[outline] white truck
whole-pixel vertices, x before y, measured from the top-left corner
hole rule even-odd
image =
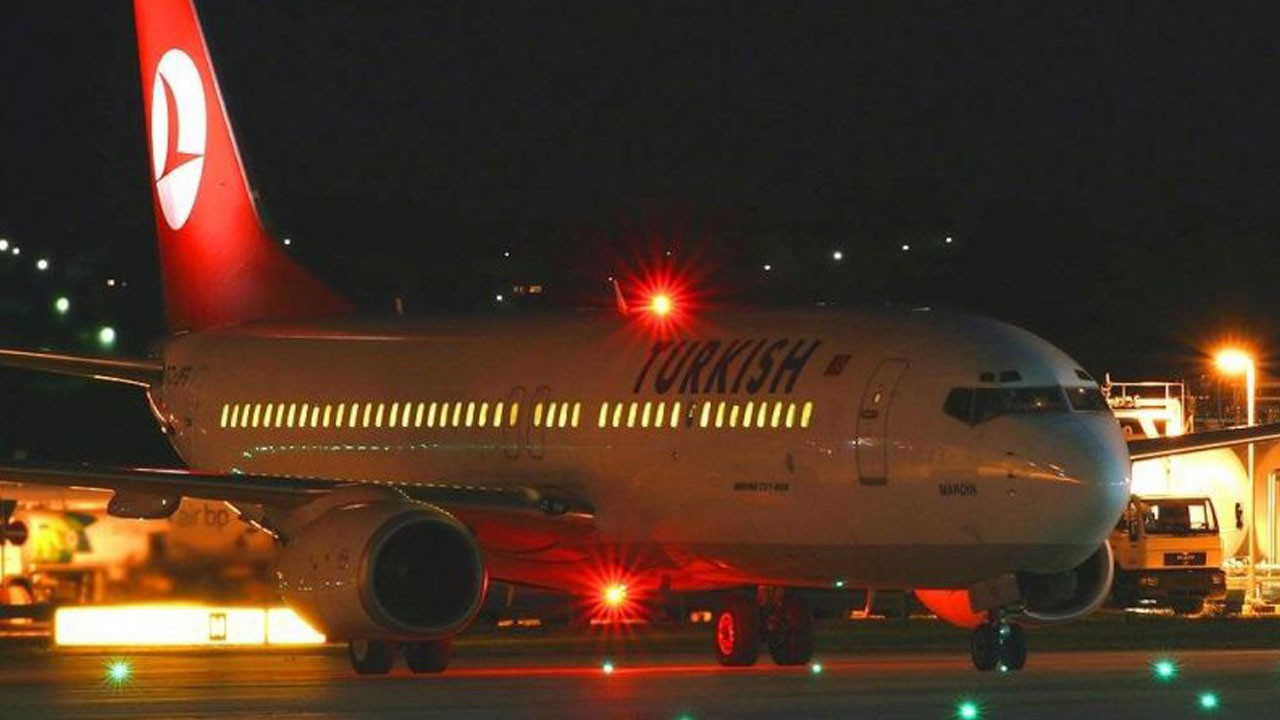
[[[1168,607],[1178,614],[1197,614],[1209,603],[1217,603],[1226,598],[1226,580],[1223,568],[1224,540],[1211,494],[1221,494],[1220,476],[1227,476],[1238,482],[1243,470],[1230,451],[1218,451],[1200,461],[1176,465],[1162,460],[1142,461],[1151,465],[1142,467],[1135,462],[1133,496],[1110,539],[1116,563],[1111,603],[1121,608]],[[1109,376],[1103,390],[1113,411],[1127,435],[1138,438],[1177,436],[1189,431],[1191,415],[1186,412],[1185,389],[1181,382],[1112,383]]]

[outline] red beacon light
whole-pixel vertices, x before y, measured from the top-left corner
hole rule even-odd
[[[654,315],[660,317],[667,317],[674,311],[674,304],[672,298],[668,295],[664,293],[657,293],[652,296],[648,309]]]
[[[631,284],[634,294],[630,303],[623,293],[620,282],[614,281],[615,299],[620,315],[633,321],[640,327],[652,334],[667,336],[675,334],[688,327],[698,307],[697,297],[690,292],[688,282],[668,274],[641,277]]]
[[[613,609],[619,609],[627,602],[627,587],[625,583],[613,583],[606,586],[603,590],[602,597],[604,605],[608,608]]]

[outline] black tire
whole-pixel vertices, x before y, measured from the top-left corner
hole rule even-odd
[[[1180,615],[1196,615],[1201,613],[1204,609],[1205,600],[1196,598],[1190,599],[1180,599],[1171,602],[1171,606],[1175,614]]]
[[[349,656],[353,669],[360,675],[375,674],[384,674],[390,671],[394,663],[395,655],[395,646],[391,641],[377,640],[353,640],[348,643]]]
[[[771,609],[766,625],[766,640],[771,657],[778,666],[794,666],[809,663],[814,650],[814,618],[809,604],[804,598],[792,595],[786,595],[778,606]]]
[[[720,664],[726,666],[753,666],[760,655],[760,629],[759,608],[753,598],[739,595],[735,595],[727,598],[713,616],[713,647]]]
[[[975,628],[971,640],[971,657],[976,669],[983,672],[993,671],[1000,661],[1000,651],[998,630],[996,626],[990,623],[984,623]]]
[[[1025,628],[1016,624],[1009,624],[1006,629],[1006,633],[1001,635],[1000,648],[1000,662],[1006,670],[1015,671],[1024,669],[1027,658],[1027,645]]]
[[[437,674],[442,672],[447,668],[451,655],[451,639],[447,638],[439,640],[406,642],[402,646],[402,653],[410,670],[415,673],[428,673]]]

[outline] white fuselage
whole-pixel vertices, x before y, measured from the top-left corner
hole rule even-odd
[[[580,548],[555,547],[554,558],[568,563],[606,547],[651,559],[676,589],[748,582],[895,587],[961,587],[1011,571],[1060,572],[1078,564],[1097,549],[1117,520],[1129,495],[1129,452],[1109,411],[1027,407],[972,424],[943,411],[954,388],[1097,388],[1070,357],[1030,333],[994,321],[940,312],[828,312],[713,314],[664,339],[612,315],[424,320],[403,324],[255,326],[179,336],[164,349],[165,382],[150,398],[181,456],[195,469],[377,482],[550,487],[583,499],[594,508],[594,530]],[[550,549],[507,547],[481,536],[495,578],[556,585]]]

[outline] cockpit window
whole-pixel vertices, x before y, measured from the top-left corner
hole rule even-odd
[[[1061,387],[1055,386],[1011,388],[953,388],[944,402],[944,412],[949,415],[969,424],[976,425],[1003,414],[1055,410],[1066,410],[1068,406]]]
[[[976,425],[1005,414],[1015,413],[1071,410],[1079,412],[1089,412],[1110,410],[1107,402],[1099,389],[1095,387],[1079,387],[1044,386],[1038,387],[1003,388],[952,388],[944,402],[943,411],[948,415],[971,425]]]
[[[1108,403],[1098,387],[1067,387],[1066,394],[1069,402],[1073,410],[1080,411],[1101,411],[1110,409]]]

